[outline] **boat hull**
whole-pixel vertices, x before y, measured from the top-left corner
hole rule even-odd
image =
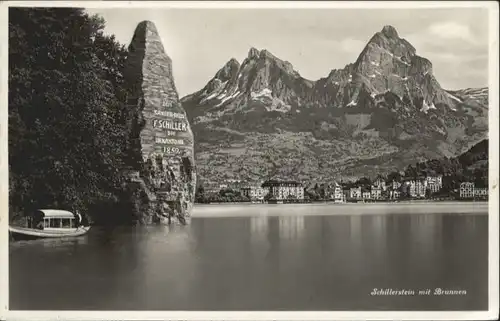
[[[59,238],[76,237],[81,236],[85,234],[90,230],[90,226],[76,228],[74,229],[62,231],[52,231],[40,230],[28,228],[9,226],[9,232],[11,236],[14,240],[28,240],[46,238]]]

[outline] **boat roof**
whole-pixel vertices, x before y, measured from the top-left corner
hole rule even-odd
[[[65,210],[49,209],[39,209],[38,211],[42,212],[43,213],[45,218],[74,218],[75,216],[73,213]]]

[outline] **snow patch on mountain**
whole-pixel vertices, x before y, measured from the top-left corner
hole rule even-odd
[[[216,79],[217,83],[218,81],[217,88],[217,89],[213,91],[210,95],[202,99],[200,102],[203,103],[209,100],[217,97],[223,94],[224,93],[223,91],[228,82],[229,81],[221,82],[220,80]],[[205,92],[204,94],[206,94]]]
[[[436,109],[436,108],[433,102],[429,105],[424,99],[423,103],[422,108],[419,110],[427,114],[428,110]]]
[[[393,57],[395,58],[399,61],[408,66],[411,66],[411,64],[403,60],[402,57],[397,56]]]
[[[279,103],[270,105],[265,107],[268,112],[275,111],[277,111],[283,113],[289,112],[291,110],[291,106],[288,105],[283,103],[284,102],[279,101]]]
[[[457,97],[447,92],[446,91],[447,96],[456,101],[460,103],[462,103],[462,101]]]
[[[407,94],[410,100],[411,105],[414,106],[414,104],[412,96],[407,83],[403,84],[405,85],[406,94]]]
[[[257,92],[251,92],[251,97],[252,99],[256,99],[264,96],[267,97],[272,98],[271,93],[272,95],[272,90],[271,90],[267,88],[263,88],[261,91]]]
[[[223,97],[220,103],[215,106],[218,107],[225,103],[227,101],[235,98],[241,93],[238,90],[232,94],[228,96]]]
[[[281,100],[272,96],[272,91],[268,88],[264,88],[257,92],[251,92],[251,99],[255,101],[261,101],[265,107],[268,112],[275,111],[285,113],[291,111],[291,106],[287,104]]]

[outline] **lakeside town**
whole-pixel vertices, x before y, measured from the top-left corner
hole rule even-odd
[[[313,187],[307,188],[311,184],[289,180],[268,180],[258,184],[247,184],[238,180],[230,180],[218,184],[214,183],[199,187],[196,194],[196,203],[252,202],[250,203],[306,203],[318,201],[325,201],[339,203],[396,202],[406,200],[473,200],[484,201],[488,200],[488,187],[478,186],[473,182],[468,181],[458,182],[455,189],[443,186],[443,175],[437,175],[414,178],[406,178],[389,180],[381,176],[372,181],[366,178],[351,182],[337,181],[321,183],[316,183]]]

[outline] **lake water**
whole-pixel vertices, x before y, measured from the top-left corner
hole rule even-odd
[[[369,206],[364,207],[300,205],[196,206],[190,226],[155,226],[107,230],[95,227],[87,236],[74,239],[10,242],[10,310],[17,310],[483,310],[487,309],[488,287],[488,220],[486,207],[470,207],[458,204],[449,214],[447,208],[427,205],[426,210],[415,204],[403,210],[395,207],[386,211]],[[373,288],[417,291],[415,296],[370,296]],[[461,295],[432,295],[435,288],[467,291]],[[418,290],[431,289],[431,295],[417,295]]]

